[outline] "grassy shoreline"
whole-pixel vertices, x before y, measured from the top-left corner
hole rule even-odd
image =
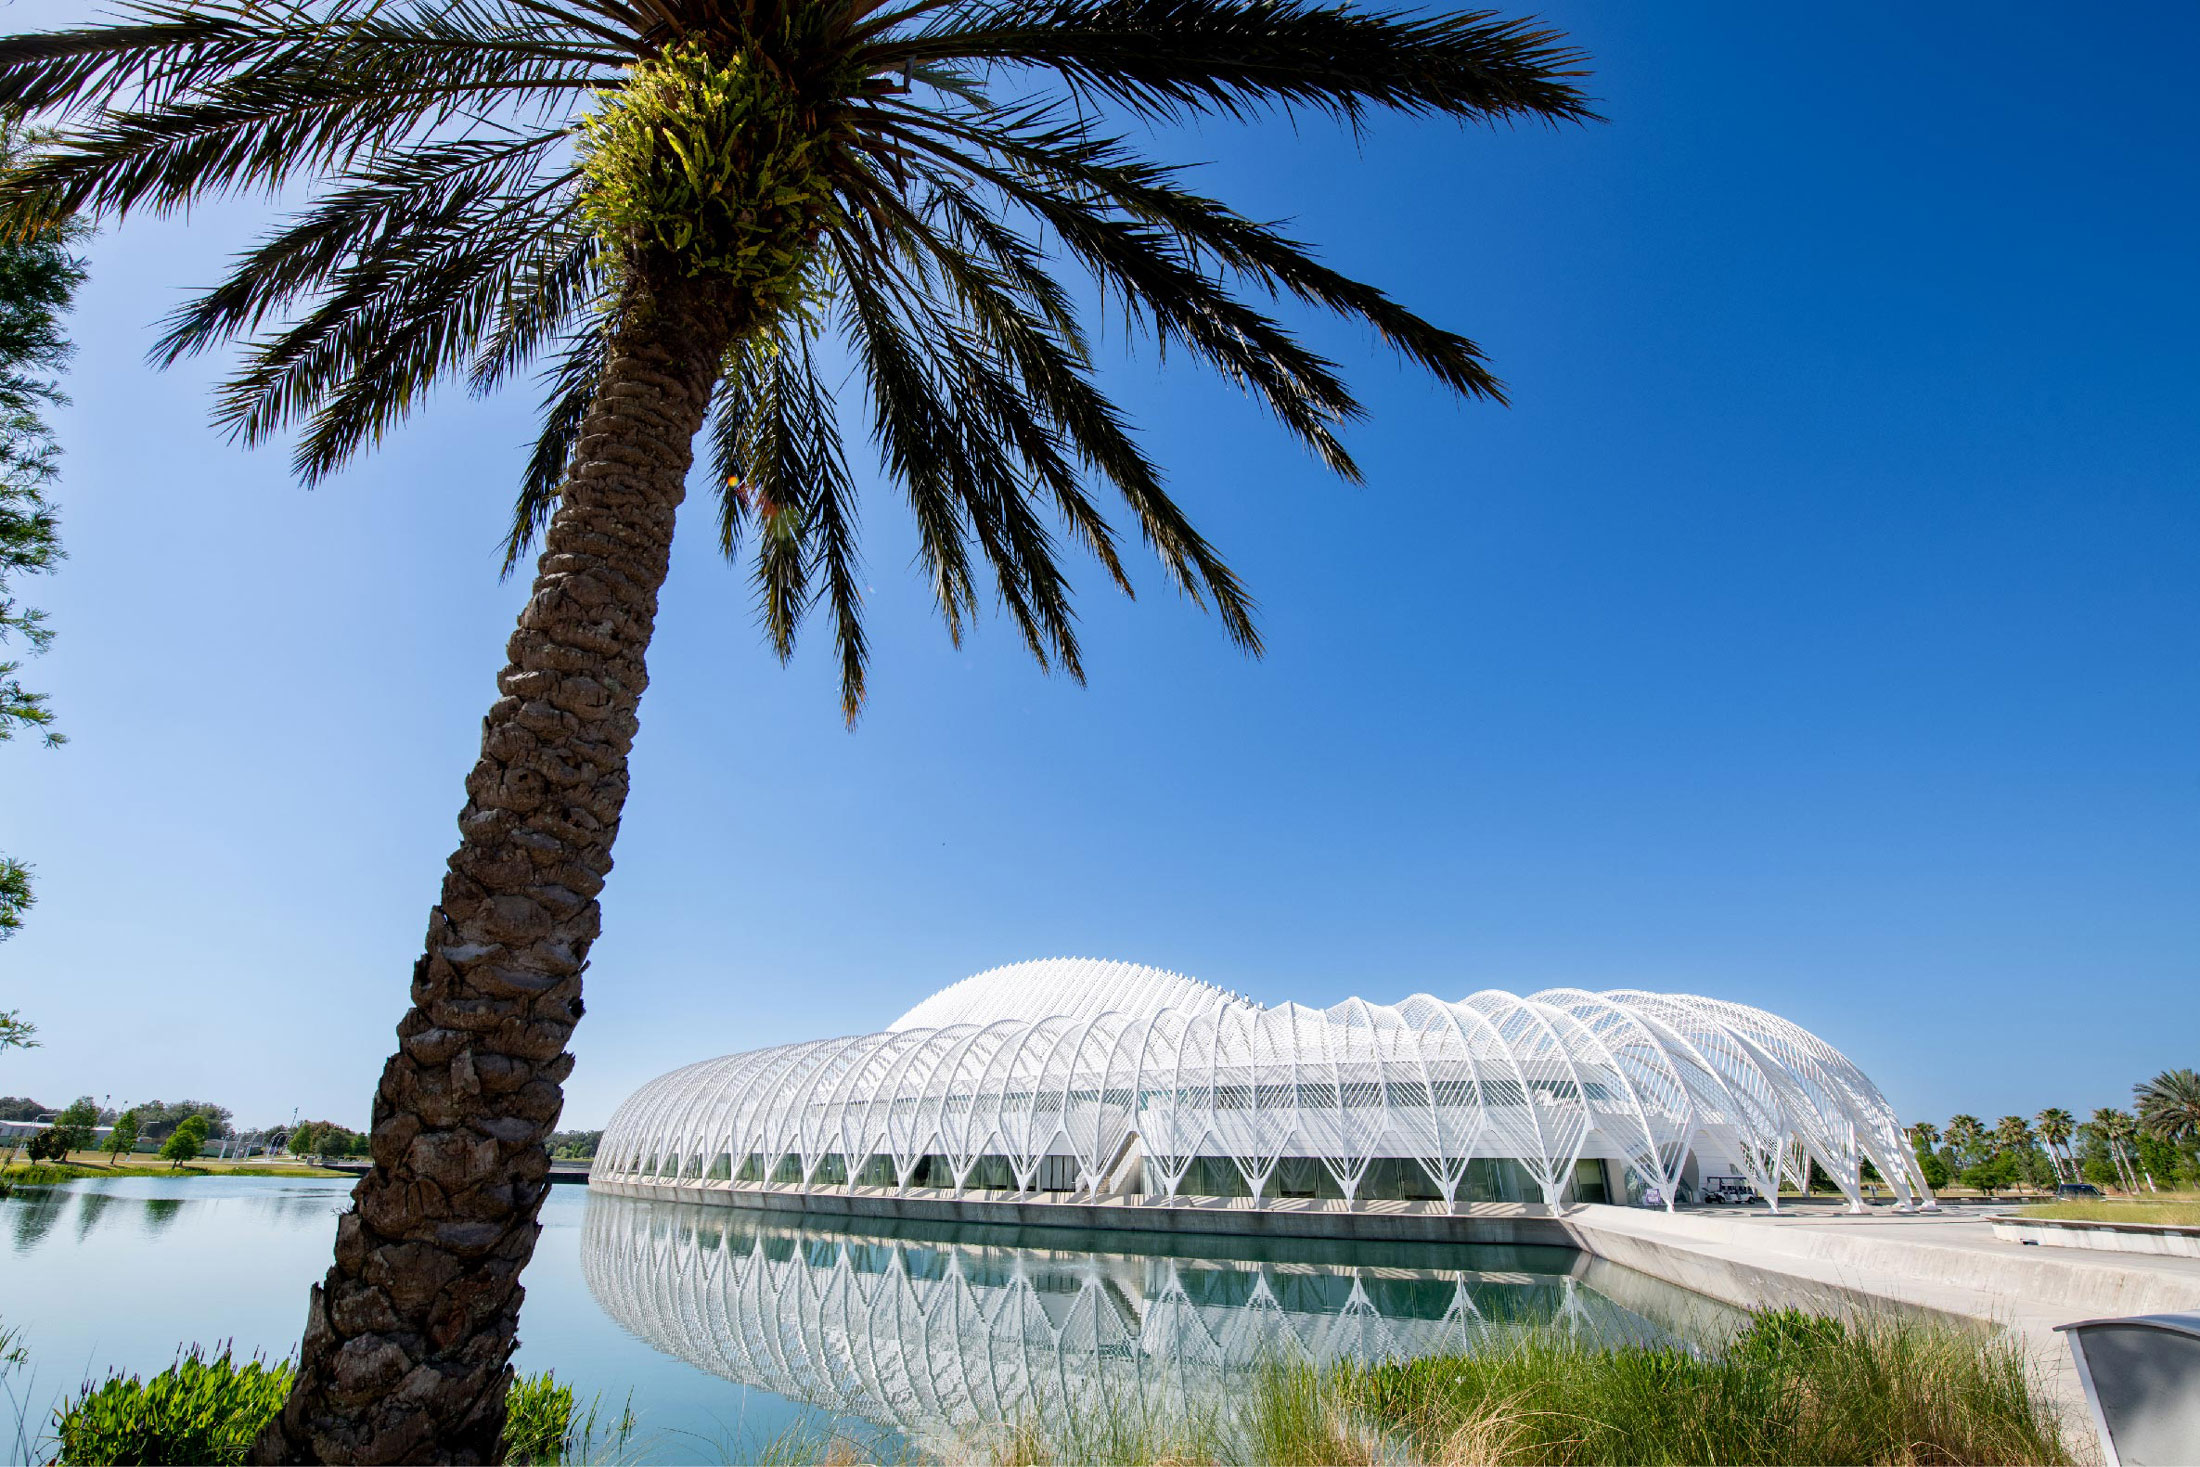
[[[160,1178],[236,1176],[259,1176],[293,1178],[339,1178],[351,1175],[301,1162],[264,1163],[205,1161],[175,1167],[154,1158],[147,1162],[98,1163],[79,1161],[53,1162],[20,1162],[0,1166],[0,1182],[10,1186],[45,1186],[86,1179],[141,1176]]]
[[[1445,1467],[1681,1467],[1685,1464],[1882,1464],[1886,1467],[1984,1467],[1988,1463],[2073,1464],[2056,1405],[2018,1341],[1999,1331],[1894,1317],[1844,1320],[1784,1310],[1761,1312],[1723,1348],[1607,1343],[1556,1326],[1493,1333],[1474,1353],[1368,1365],[1274,1364],[1212,1401],[1093,1395],[1029,1401],[1017,1421],[918,1442],[864,1444],[838,1431],[792,1430],[758,1452],[724,1458],[780,1464],[990,1463],[1000,1467],[1241,1467],[1369,1467],[1400,1462]],[[166,1372],[87,1382],[54,1419],[58,1462],[239,1461],[288,1388],[289,1363],[236,1360],[226,1346],[216,1355],[188,1346]],[[543,1464],[631,1459],[639,1424],[629,1408],[602,1417],[547,1374],[514,1384],[508,1459]]]

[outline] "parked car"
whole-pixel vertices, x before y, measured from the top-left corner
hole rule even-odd
[[[2089,1199],[2100,1199],[2103,1195],[2099,1186],[2084,1182],[2065,1182],[2057,1185],[2055,1192],[2056,1198]]]

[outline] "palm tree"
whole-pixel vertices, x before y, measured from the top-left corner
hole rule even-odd
[[[2077,1167],[2073,1157],[2065,1164],[2065,1148],[2074,1131],[2074,1119],[2068,1111],[2060,1108],[2050,1107],[2042,1110],[2035,1118],[2039,1135],[2048,1148],[2051,1159],[2055,1164],[2058,1178],[2072,1180],[2077,1179]]]
[[[1977,1162],[1987,1134],[1982,1122],[1977,1118],[1964,1113],[1951,1118],[1945,1131],[1948,1144],[1956,1151],[1963,1164],[1967,1166]]]
[[[2148,1135],[2172,1145],[2200,1142],[2200,1073],[2189,1068],[2165,1071],[2133,1088],[2138,1125]]]
[[[854,487],[824,367],[851,361],[884,469],[908,500],[936,606],[957,640],[978,611],[981,569],[1035,659],[1080,677],[1081,659],[1053,518],[1128,593],[1116,530],[1090,491],[1112,489],[1180,592],[1208,605],[1238,645],[1259,648],[1246,591],[1178,506],[1094,374],[1082,307],[1058,276],[1071,263],[1151,338],[1225,373],[1340,476],[1359,476],[1338,432],[1362,411],[1338,372],[1256,303],[1284,295],[1356,320],[1460,395],[1502,398],[1477,346],[1326,266],[1281,231],[1241,215],[1101,127],[1273,113],[1357,122],[1375,109],[1476,120],[1586,120],[1579,58],[1556,33],[1488,14],[1364,11],[1318,0],[131,0],[116,23],[0,40],[0,105],[58,118],[64,131],[43,158],[0,180],[0,225],[71,210],[95,217],[171,213],[228,193],[285,194],[303,205],[166,324],[161,362],[239,342],[243,363],[220,392],[217,422],[249,444],[298,428],[295,464],[308,483],[334,472],[454,376],[485,392],[544,362],[544,427],[522,479],[505,564],[543,547],[471,775],[454,853],[373,1111],[372,1166],[338,1228],[335,1265],[314,1293],[295,1386],[261,1453],[335,1461],[487,1460],[494,1452],[553,1128],[624,797],[659,589],[698,434],[707,431],[718,545],[752,560],[762,623],[782,659],[812,607],[826,606],[849,721],[865,693]]]
[[[2112,1145],[2117,1151],[2132,1182],[2131,1190],[2136,1191],[2139,1178],[2143,1176],[2149,1191],[2157,1190],[2150,1173],[2145,1171],[2135,1153],[2135,1145],[2140,1133],[2140,1126],[2130,1113],[2115,1109],[2105,1111],[2105,1128]],[[2102,1117],[2103,1112],[2096,1112],[2096,1118]]]
[[[1922,1154],[1930,1152],[1940,1144],[1941,1134],[1938,1127],[1929,1122],[1919,1121],[1907,1128],[1907,1134],[1914,1150]]]
[[[2012,1161],[2022,1164],[2024,1156],[2035,1148],[2036,1140],[2030,1124],[2023,1116],[2009,1115],[1998,1119],[1991,1137],[1997,1150],[2010,1156]]]
[[[2101,1107],[2092,1112],[2091,1125],[2109,1153],[2122,1185],[2129,1191],[2137,1191],[2137,1178],[2130,1165],[2125,1142],[2136,1129],[2129,1114],[2111,1107]]]

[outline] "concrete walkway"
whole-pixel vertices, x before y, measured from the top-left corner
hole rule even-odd
[[[2200,1310],[2200,1259],[2050,1249],[1997,1239],[1983,1209],[1956,1207],[1914,1216],[1875,1211],[1859,1215],[1805,1208],[1781,1217],[1761,1211],[1695,1210],[1673,1213],[1587,1205],[1569,1211],[1562,1220],[1584,1252],[1747,1309],[1795,1305],[1840,1311],[1897,1305],[2004,1325],[2023,1341],[2064,1406],[2066,1432],[2074,1448],[2091,1457],[2093,1433],[2066,1343],[2053,1326],[2098,1316]]]
[[[1747,1308],[1794,1301],[1799,1282],[1829,1299],[1854,1303],[1875,1299],[2027,1329],[2051,1330],[2053,1325],[2100,1315],[2200,1309],[2200,1259],[2053,1250],[1996,1239],[1990,1223],[1969,1208],[1914,1215],[1799,1211],[1791,1215],[1695,1210],[1668,1214],[1637,1209],[1585,1205],[1566,1212],[1563,1221],[1585,1250]]]

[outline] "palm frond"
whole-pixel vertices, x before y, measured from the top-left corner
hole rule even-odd
[[[17,172],[10,193],[40,200],[48,209],[121,218],[140,208],[162,215],[197,201],[239,192],[272,192],[297,179],[336,174],[368,159],[370,174],[383,155],[469,116],[485,99],[521,116],[556,100],[569,106],[616,79],[592,67],[514,50],[461,51],[450,57],[423,56],[406,44],[364,47],[349,43],[341,47],[304,47],[278,65],[244,71],[182,99],[146,111],[107,111]]]
[[[1370,325],[1387,344],[1459,393],[1505,401],[1503,390],[1474,342],[1428,323],[1379,290],[1319,264],[1302,244],[1178,183],[1184,171],[1139,158],[1122,139],[1095,134],[1080,124],[1060,123],[1051,106],[989,116],[897,108],[905,123],[978,150],[1006,167],[1020,188],[1064,189],[1077,198],[1101,200],[1134,220],[1171,230],[1195,260],[1232,270],[1272,294],[1280,292]]]
[[[559,499],[563,481],[602,374],[606,348],[601,330],[575,332],[544,375],[547,389],[541,403],[542,427],[524,470],[511,526],[503,545],[502,576],[508,577],[545,529]]]
[[[886,194],[869,199],[883,236],[894,241],[904,254],[929,266],[943,291],[1005,370],[1015,373],[1014,396],[1019,410],[1003,418],[1003,429],[1037,480],[1051,493],[1063,521],[1127,595],[1133,592],[1107,521],[1088,498],[1064,451],[1072,452],[1087,465],[1127,479],[1153,479],[1153,468],[1121,429],[1119,417],[1089,381],[1089,356],[1060,286],[1045,271],[1030,243],[986,216],[964,195],[937,189],[925,210],[910,210]],[[937,229],[927,214],[944,217]]]
[[[1338,475],[1356,483],[1360,472],[1334,430],[1363,413],[1332,362],[1305,348],[1277,321],[1245,304],[1208,274],[1174,231],[1129,218],[1085,198],[1025,181],[1012,172],[935,142],[920,129],[883,122],[874,124],[976,181],[988,184],[1043,224],[1117,301],[1128,318],[1151,329],[1164,356],[1171,343],[1184,346],[1230,380],[1250,389],[1282,423]]]
[[[155,105],[202,79],[217,79],[298,39],[321,24],[297,4],[254,5],[248,0],[209,3],[131,4],[118,7],[118,23],[0,37],[0,106],[31,112],[58,110],[66,115],[102,109],[119,97],[134,96],[140,105]]]
[[[835,244],[862,241],[856,260],[842,260],[843,297],[852,305],[844,318],[874,387],[878,440],[892,472],[909,491],[923,531],[923,554],[938,587],[960,589],[960,607],[973,605],[960,531],[967,530],[992,568],[997,594],[1036,661],[1082,679],[1082,660],[1068,593],[1050,535],[1029,508],[1034,458],[1045,464],[1047,432],[967,328],[931,300],[921,261],[896,262],[887,242],[843,230]],[[937,593],[954,636],[961,632],[944,591]],[[959,586],[947,568],[960,564]]]
[[[571,180],[570,169],[544,175],[541,157],[563,140],[560,133],[542,132],[512,138],[452,140],[393,150],[347,178],[239,258],[223,283],[201,294],[169,317],[151,355],[163,367],[248,333],[333,284],[346,267],[355,266],[393,249],[405,252],[408,240],[478,227],[506,212],[514,201],[556,190]]]
[[[1512,117],[1579,121],[1594,115],[1576,86],[1584,59],[1559,33],[1485,12],[1427,15],[1297,0],[1000,0],[945,9],[911,33],[883,36],[872,45],[880,64],[974,63],[1048,70],[1071,86],[1146,116],[1170,120],[1216,111],[1239,119],[1269,107],[1308,108],[1355,122],[1370,107],[1482,120]]]
[[[873,411],[873,438],[888,472],[904,489],[919,534],[919,557],[930,578],[935,604],[954,643],[959,646],[976,601],[964,538],[963,513],[946,460],[955,449],[917,347],[909,339],[879,293],[854,274],[881,256],[851,228],[827,236],[846,288],[839,295],[841,329],[857,348]]]
[[[1257,655],[1262,646],[1253,621],[1253,604],[1238,579],[1165,491],[1157,468],[1131,436],[1126,419],[1093,381],[1090,360],[1073,320],[1057,321],[1065,296],[1021,238],[988,217],[980,205],[952,182],[930,174],[936,208],[954,225],[978,226],[975,240],[999,271],[997,278],[961,259],[960,239],[945,239],[921,227],[906,230],[906,245],[930,253],[945,287],[955,293],[989,343],[1020,373],[1020,387],[1031,403],[1060,429],[1083,463],[1105,475],[1135,514],[1143,534],[1181,592],[1203,607],[1212,601],[1230,639]],[[1132,590],[1106,526],[1072,477],[1050,479],[1061,515],[1128,595]]]
[[[817,600],[825,601],[833,620],[845,719],[853,725],[863,703],[869,649],[862,623],[860,563],[856,547],[855,489],[834,411],[832,395],[818,376],[810,332],[800,327],[771,337],[754,337],[740,345],[729,364],[712,419],[712,465],[720,509],[720,549],[729,560],[737,558],[744,529],[753,520],[757,526],[756,582],[761,620],[781,661],[791,658],[801,623]]]

